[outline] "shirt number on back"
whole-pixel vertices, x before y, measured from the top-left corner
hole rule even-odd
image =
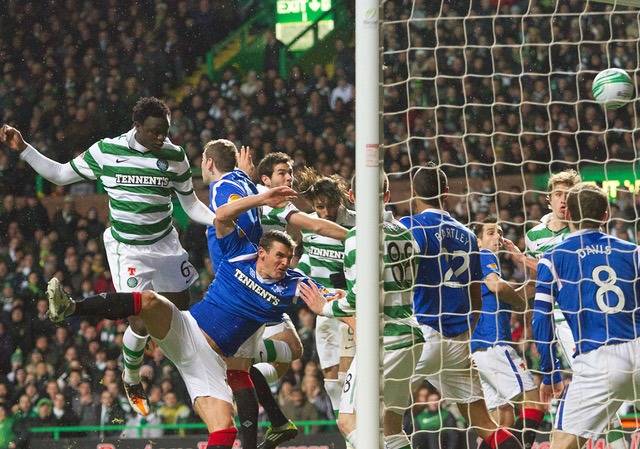
[[[412,280],[411,263],[411,258],[413,254],[414,247],[412,242],[406,242],[402,245],[392,241],[388,246],[388,257],[391,264],[390,268],[395,282],[401,284],[408,280]]]
[[[615,284],[617,280],[617,276],[613,269],[604,265],[602,265],[595,268],[592,273],[593,282],[599,287],[596,292],[596,302],[601,311],[609,314],[620,312],[625,307],[625,299],[623,291],[617,286]],[[606,295],[610,292],[617,297],[617,302],[615,306],[609,306],[606,302]],[[606,273],[606,277],[604,280],[599,276],[602,272]]]
[[[468,270],[470,262],[470,255],[468,252],[457,250],[450,254],[445,254],[445,257],[450,268],[445,273],[443,281],[444,285],[451,288],[460,288],[464,286],[457,280],[458,277]],[[462,261],[460,266],[454,270],[453,265],[458,263],[456,259],[461,259]],[[451,280],[454,276],[456,280]]]

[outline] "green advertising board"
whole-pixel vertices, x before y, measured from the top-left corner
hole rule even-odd
[[[318,21],[318,38],[321,39],[334,28],[334,15],[332,11],[332,0],[276,0],[276,37],[285,44],[289,44],[301,33],[316,21]],[[299,51],[311,48],[314,44],[314,35],[313,30],[309,30],[307,33],[295,42],[291,49],[293,51]]]
[[[620,190],[625,190],[635,194],[640,193],[640,180],[638,175],[640,174],[640,162],[632,163],[609,162],[602,164],[594,164],[583,167],[579,170],[580,175],[583,181],[588,182],[594,182],[601,186],[606,191],[609,196],[610,200],[615,201]],[[536,189],[542,191],[546,190],[546,185],[549,175],[545,174],[536,176],[534,183]]]

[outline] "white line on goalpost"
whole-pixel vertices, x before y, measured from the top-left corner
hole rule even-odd
[[[357,272],[358,286],[357,317],[356,340],[357,368],[356,413],[357,425],[356,438],[358,448],[376,449],[382,448],[380,402],[380,308],[381,300],[380,269],[381,239],[380,234],[381,214],[380,177],[379,74],[381,70],[379,42],[379,0],[356,0],[355,51],[356,73],[356,184]]]

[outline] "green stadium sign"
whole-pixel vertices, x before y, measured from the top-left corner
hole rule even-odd
[[[582,180],[586,182],[593,182],[599,184],[605,190],[612,201],[617,199],[619,191],[624,190],[634,194],[640,193],[640,180],[638,175],[640,174],[640,163],[607,163],[605,164],[595,164],[583,167],[579,171]],[[542,191],[546,190],[546,185],[549,175],[538,175],[534,182],[535,188]]]
[[[334,28],[334,15],[332,11],[332,0],[276,0],[276,37],[285,44],[289,44],[311,25],[317,22],[318,39],[322,39],[327,34]],[[298,51],[309,49],[315,44],[314,37],[314,32],[312,28],[302,36],[292,45],[291,50]]]

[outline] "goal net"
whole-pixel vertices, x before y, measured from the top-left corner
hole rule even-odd
[[[639,241],[638,216],[638,101],[632,101],[617,110],[607,110],[592,99],[592,82],[598,72],[608,68],[623,68],[637,84],[640,35],[638,7],[614,5],[576,0],[465,0],[455,1],[423,0],[389,0],[382,2],[380,17],[380,44],[382,48],[381,101],[384,169],[391,182],[391,206],[399,217],[413,213],[411,171],[432,161],[448,175],[450,190],[445,210],[470,229],[490,216],[496,216],[507,238],[525,251],[525,234],[550,213],[546,187],[550,175],[569,169],[577,170],[583,181],[592,181],[605,188],[610,200],[610,219],[606,229],[616,237],[635,242]],[[405,429],[411,429],[414,447],[462,447],[466,438],[475,447],[476,442],[466,420],[450,405],[456,401],[426,382],[414,390],[410,419],[405,418]],[[512,345],[538,386],[540,357],[532,340],[531,313],[514,313],[510,316]],[[503,279],[517,283],[525,280],[525,268],[503,248],[498,254]],[[633,403],[621,407],[623,429],[629,437],[636,425]],[[539,430],[548,431],[559,404],[556,399],[544,408],[545,418]],[[571,377],[569,364],[564,362],[563,380],[568,383]],[[536,446],[548,440],[548,435],[538,434]]]

